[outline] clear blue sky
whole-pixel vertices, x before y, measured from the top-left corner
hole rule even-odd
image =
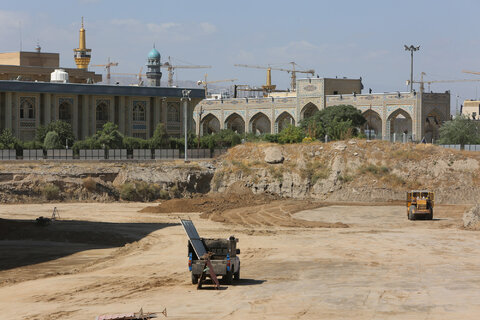
[[[477,76],[460,73],[464,69],[480,71],[480,41],[478,37],[480,1],[389,1],[282,1],[224,1],[162,1],[56,0],[42,1],[24,0],[4,2],[0,11],[0,52],[19,51],[21,23],[23,50],[33,50],[38,39],[44,51],[61,53],[61,66],[74,67],[72,48],[78,47],[78,32],[81,16],[85,16],[85,27],[87,31],[87,47],[92,49],[92,64],[102,64],[109,58],[120,63],[115,72],[138,72],[154,42],[165,60],[170,55],[177,64],[204,64],[213,66],[208,72],[210,80],[238,78],[237,82],[260,86],[265,80],[265,71],[233,67],[235,63],[266,65],[294,61],[304,68],[312,68],[322,77],[363,77],[365,89],[372,88],[374,92],[406,90],[405,80],[409,79],[410,56],[403,48],[404,44],[421,45],[421,50],[415,55],[415,79],[423,70],[429,80],[473,78]],[[432,85],[431,90],[438,91],[451,90],[454,97],[458,94],[460,100],[476,97],[480,82],[474,83]],[[178,80],[199,80],[205,72],[204,70],[178,70]],[[273,80],[281,89],[289,86],[289,74],[282,72],[273,72]]]

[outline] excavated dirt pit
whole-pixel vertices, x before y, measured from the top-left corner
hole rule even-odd
[[[461,218],[467,206],[437,205],[434,221],[407,221],[404,206],[384,203],[376,206],[318,203],[302,211],[301,202],[286,200],[272,200],[267,203],[210,212],[206,219],[197,212],[183,212],[177,208],[170,212],[152,212],[151,205],[136,203],[85,204],[73,203],[54,204],[61,214],[61,220],[43,228],[31,224],[39,215],[48,216],[51,211],[50,205],[7,205],[0,207],[1,231],[5,233],[0,242],[0,254],[17,265],[7,265],[3,260],[0,268],[0,309],[4,319],[92,319],[101,314],[139,311],[161,311],[166,306],[170,318],[177,319],[405,319],[476,319],[480,311],[480,298],[478,268],[480,261],[480,232],[463,230]],[[178,218],[192,218],[201,236],[226,238],[233,234],[240,239],[241,281],[231,286],[222,286],[221,290],[194,290],[187,267],[187,238]],[[308,223],[347,224],[349,228],[334,228],[314,227]],[[216,216],[225,219],[220,224]]]

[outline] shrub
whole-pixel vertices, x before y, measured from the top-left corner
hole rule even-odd
[[[361,174],[370,173],[376,176],[382,176],[389,173],[390,171],[391,170],[387,167],[383,166],[377,166],[373,164],[367,164],[369,165],[364,165],[358,169]]]
[[[46,134],[44,142],[44,147],[47,149],[58,149],[63,148],[60,138],[57,132],[55,131],[51,131]]]
[[[56,200],[60,198],[60,190],[56,185],[52,184],[46,184],[41,188],[41,192],[43,196],[46,200]]]
[[[312,185],[315,185],[318,180],[326,179],[330,173],[330,169],[326,165],[321,162],[316,161],[312,161],[307,163],[305,168],[301,170],[300,174],[302,178],[302,179],[306,179],[311,182]]]
[[[132,183],[126,183],[120,187],[120,196],[123,200],[132,201],[145,201],[143,202],[152,201],[158,199],[162,196],[162,197],[166,197],[165,193],[160,193],[163,191],[159,185],[142,181],[138,182]]]
[[[305,137],[305,133],[303,129],[299,127],[297,127],[291,124],[285,128],[279,133],[278,138],[278,142],[283,143],[297,143],[301,142],[304,138]]]
[[[51,122],[46,126],[39,126],[36,131],[36,142],[44,142],[46,136],[48,132],[55,131],[58,135],[61,144],[64,148],[66,143],[70,148],[73,144],[75,139],[72,127],[70,123],[60,120],[55,121]]]
[[[90,177],[83,179],[83,186],[87,191],[91,192],[95,192],[97,188],[97,184],[95,180]]]
[[[166,200],[170,199],[170,196],[168,191],[163,189],[161,190],[160,190],[159,194],[159,198],[162,199]]]

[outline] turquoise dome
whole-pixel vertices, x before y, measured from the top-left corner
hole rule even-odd
[[[155,47],[153,48],[152,49],[148,55],[148,59],[160,59],[160,54],[155,48]]]

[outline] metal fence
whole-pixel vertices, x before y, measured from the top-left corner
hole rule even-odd
[[[480,151],[480,145],[465,145],[464,148],[464,150],[469,151]]]
[[[74,153],[72,149],[49,149],[45,151],[42,149],[24,149],[22,155],[19,159],[28,160],[72,160],[76,159],[83,160],[166,160],[183,159],[185,154],[177,149],[133,149],[130,155],[127,149],[108,149],[108,155],[104,149],[80,149],[78,155]],[[214,149],[213,151],[209,149],[187,149],[187,159],[205,159],[214,158],[226,153],[228,149]],[[16,160],[16,150],[7,149],[3,150],[0,149],[0,160]]]
[[[47,151],[47,155],[46,159],[53,160],[72,160],[73,158],[73,150],[69,149],[48,149]]]
[[[109,149],[108,152],[108,159],[113,160],[128,160],[127,149]]]
[[[44,153],[43,149],[25,149],[23,150],[23,154],[22,156],[23,160],[40,160],[44,158]]]
[[[88,150],[90,149],[82,150],[79,150],[79,159],[84,160],[104,160],[105,158],[105,150],[103,149],[96,149]]]
[[[4,149],[0,150],[0,160],[16,160],[16,150],[14,149]]]

